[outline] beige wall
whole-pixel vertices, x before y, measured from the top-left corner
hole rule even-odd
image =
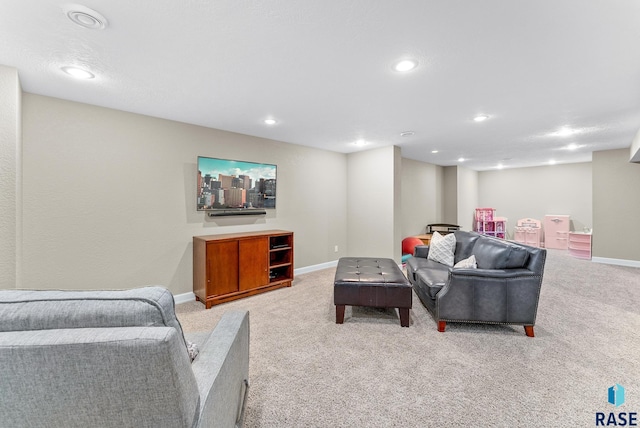
[[[456,166],[443,167],[443,214],[442,223],[457,224],[458,218],[458,175]]]
[[[347,155],[92,106],[24,93],[23,98],[24,240],[23,285],[28,288],[72,288],[79,289],[124,288],[153,284],[165,285],[176,294],[192,291],[192,236],[279,228],[295,231],[295,264],[297,268],[329,262],[347,253],[346,203]],[[278,166],[277,209],[263,216],[209,218],[195,209],[196,159],[198,155],[271,163]],[[333,252],[336,244],[340,252]]]
[[[473,230],[475,209],[478,207],[478,172],[458,165],[457,170],[457,220],[456,224],[460,225],[462,230]]]
[[[462,230],[473,230],[473,214],[475,209],[478,205],[478,172],[473,170],[459,166],[448,166],[443,168],[443,184],[442,188],[443,196],[443,216],[442,223],[456,224],[460,226]]]
[[[638,227],[640,210],[640,193],[637,188],[640,183],[640,165],[629,161],[629,150],[625,149],[593,152],[593,243],[593,257],[640,261],[640,228]]]
[[[513,238],[513,227],[520,218],[534,218],[542,221],[546,214],[571,215],[572,230],[581,230],[585,227],[593,228],[592,211],[592,178],[591,163],[571,164],[478,172],[479,192],[479,206],[496,208],[496,215],[508,218],[507,229],[509,238]]]
[[[442,212],[443,208],[442,199],[443,168],[432,164],[403,158],[402,163],[401,207],[402,213],[402,238],[425,233],[426,225],[433,223],[440,223],[443,216]]]
[[[394,168],[393,173],[394,176],[393,191],[394,198],[393,203],[393,222],[394,226],[393,239],[393,258],[399,263],[401,263],[402,251],[402,219],[402,165],[401,148],[397,146],[393,146],[393,153]]]
[[[400,178],[398,164],[400,152],[398,147],[389,146],[381,148],[368,150],[347,155],[348,163],[347,199],[348,213],[348,255],[367,257],[381,257],[390,258],[400,261],[401,257],[401,238],[399,229],[400,213],[400,204],[396,205],[397,197],[400,193]]]
[[[492,206],[509,219],[510,235],[517,218],[569,213],[576,229],[595,224],[594,256],[639,260],[634,233],[604,232],[616,225],[631,224],[640,207],[633,192],[611,192],[638,181],[638,165],[628,163],[628,149],[594,154],[593,219],[591,163],[481,172],[455,167],[442,167],[400,158],[400,149],[389,147],[346,155],[50,98],[21,93],[16,70],[0,67],[2,193],[0,287],[97,289],[134,287],[152,283],[166,285],[176,294],[191,292],[191,236],[279,228],[296,232],[296,268],[328,263],[346,255],[370,255],[399,259],[401,238],[423,232],[427,223],[457,222],[464,227],[465,212],[477,206]],[[195,210],[195,161],[198,154],[278,164],[278,208],[266,216],[209,218]],[[624,184],[616,182],[622,173]]]
[[[8,67],[0,66],[0,211],[0,288],[5,289],[14,288],[20,284],[19,267],[21,260],[21,151],[21,90],[17,70]]]
[[[629,158],[630,156],[630,161],[633,162],[640,163],[640,131],[638,131],[635,136],[632,142],[630,149]]]

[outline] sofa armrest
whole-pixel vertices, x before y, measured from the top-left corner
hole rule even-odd
[[[199,354],[192,364],[192,368],[200,390],[200,418],[198,427],[224,427],[241,426],[244,412],[245,400],[248,386],[249,366],[249,311],[229,311],[224,314],[218,323],[205,344],[201,348]]]
[[[414,252],[413,256],[415,257],[426,258],[428,257],[429,249],[429,245],[418,245],[414,247]]]
[[[436,309],[438,319],[451,320],[470,320],[483,322],[488,321],[502,323],[519,323],[534,326],[542,276],[527,269],[452,269],[448,281],[436,297]]]

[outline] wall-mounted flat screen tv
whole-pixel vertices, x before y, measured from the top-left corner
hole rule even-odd
[[[197,160],[197,210],[202,211],[208,211],[222,215],[265,213],[264,209],[276,207],[276,184],[277,166],[270,164],[233,160],[199,156]]]

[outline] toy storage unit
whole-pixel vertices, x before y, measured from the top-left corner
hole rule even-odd
[[[498,238],[505,239],[506,235],[506,228],[507,218],[495,216],[495,209],[491,208],[476,208],[475,213],[475,217],[474,230],[479,233],[490,236],[493,236]]]
[[[546,215],[544,221],[544,244],[546,249],[559,249],[568,250],[568,236],[570,229],[570,215]]]
[[[577,258],[587,259],[591,259],[592,238],[592,234],[589,232],[569,232],[568,237],[568,245],[569,253],[573,256]]]
[[[533,219],[527,218],[518,220],[516,225],[514,228],[514,240],[519,243],[536,247],[541,247],[541,221]]]

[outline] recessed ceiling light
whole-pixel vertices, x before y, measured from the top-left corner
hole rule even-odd
[[[466,160],[462,157],[460,157],[459,159],[458,157],[458,162],[463,162]]]
[[[555,160],[551,160],[547,163],[550,165],[555,165],[556,163],[556,161]]]
[[[557,136],[564,137],[573,135],[579,132],[578,130],[569,128],[570,127],[562,127],[561,129],[551,134],[554,136]]]
[[[495,167],[498,169],[503,169],[504,166],[501,164],[499,164]]]
[[[409,71],[417,67],[418,63],[416,60],[406,59],[408,60],[403,60],[396,63],[392,68],[396,71],[403,72]]]
[[[400,136],[405,137],[407,137],[415,135],[415,132],[413,131],[405,131],[400,133]]]
[[[357,146],[364,146],[368,144],[365,140],[362,139],[355,141],[353,144]]]
[[[580,147],[576,144],[574,143],[572,143],[567,146],[568,151],[569,150],[575,150]]]
[[[438,150],[433,150],[430,152],[434,154],[438,153]]]
[[[482,122],[488,119],[490,117],[487,115],[477,115],[473,120],[477,122]]]
[[[101,30],[107,27],[108,23],[105,17],[99,13],[85,6],[71,4],[63,7],[63,10],[69,19],[76,24],[82,27],[90,29],[97,29]]]
[[[265,124],[269,125],[273,125],[277,123],[278,122],[274,119],[270,118],[269,119],[265,119],[264,122]]]
[[[92,73],[86,70],[76,67],[70,66],[66,66],[61,68],[64,72],[76,78],[81,79],[91,79],[95,77],[96,76]]]

